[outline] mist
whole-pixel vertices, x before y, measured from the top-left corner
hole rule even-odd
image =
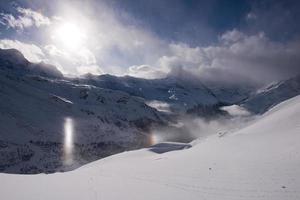
[[[218,137],[222,137],[225,135],[247,126],[254,120],[258,117],[252,114],[245,109],[237,105],[233,105],[231,106],[221,107],[220,110],[226,111],[226,114],[221,116],[216,116],[212,118],[207,118],[184,114],[177,118],[176,123],[170,124],[168,126],[156,128],[151,131],[152,144],[164,142],[178,142],[189,143],[195,140],[201,140],[214,135]]]

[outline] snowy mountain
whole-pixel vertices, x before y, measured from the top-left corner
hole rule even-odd
[[[0,66],[1,73],[5,73],[8,77],[12,72],[13,76],[20,75],[30,74],[33,75],[38,75],[55,78],[62,78],[63,76],[61,72],[54,66],[47,64],[43,63],[30,63],[18,50],[12,49],[0,49],[0,60],[1,68]]]
[[[110,75],[102,75],[98,76],[91,76],[87,79],[80,80],[99,87],[106,88],[123,91],[129,93],[130,95],[142,97],[143,98],[150,102],[154,101],[167,103],[170,107],[171,111],[183,111],[191,107],[199,104],[206,105],[210,105],[214,104],[218,102],[212,93],[202,84],[198,82],[192,81],[186,81],[176,77],[169,77],[161,79],[157,79],[151,80],[132,77],[128,76],[122,77],[118,77]]]
[[[278,104],[279,103],[296,96],[300,94],[300,75],[296,76],[296,77],[286,80],[275,83],[272,84],[266,87],[259,90],[255,94],[251,96],[241,104],[241,105],[254,113],[258,113],[257,114],[266,112],[268,109]]]
[[[89,162],[120,152],[145,147],[153,144],[152,131],[156,130],[163,131],[168,130],[168,137],[175,141],[185,141],[195,139],[195,136],[187,134],[187,127],[176,122],[187,114],[196,115],[210,120],[228,113],[220,108],[226,105],[240,104],[251,111],[257,113],[263,113],[271,107],[291,97],[300,94],[299,77],[281,82],[251,95],[253,91],[252,87],[204,83],[191,75],[181,73],[170,75],[165,78],[149,80],[127,76],[121,77],[106,75],[97,76],[89,75],[78,78],[66,78],[53,66],[42,63],[33,64],[27,61],[21,53],[14,49],[0,50],[0,171],[12,173],[33,173],[63,171],[71,170]]]
[[[261,114],[265,112],[270,108],[288,99],[300,94],[300,75],[293,78],[275,83],[258,90],[256,86],[248,85],[230,85],[217,82],[202,82],[198,79],[190,75],[184,74],[177,74],[176,76],[172,75],[161,79],[151,79],[151,80],[127,76],[123,77],[119,77],[110,75],[103,75],[97,76],[91,75],[87,75],[83,78],[76,79],[75,82],[85,84],[91,84],[102,88],[106,88],[114,90],[123,91],[133,96],[144,98],[147,104],[159,110],[166,111],[170,111],[177,114],[195,114],[199,116],[208,118],[223,114],[219,107],[230,105],[237,104],[242,106],[255,114]]]
[[[165,115],[146,105],[141,99],[120,91],[109,90],[89,85],[75,84],[65,79],[57,69],[44,64],[30,64],[17,50],[0,50],[0,57],[0,171],[14,173],[30,173],[62,171],[73,169],[91,161],[122,151],[144,147],[149,145],[148,134],[152,126],[161,125],[166,123]],[[67,158],[68,151],[72,151],[73,158]]]
[[[61,199],[130,199],[134,200],[143,199],[147,200],[160,199],[185,199],[196,200],[201,199],[214,200],[219,199],[228,200],[239,199],[248,200],[252,199],[269,200],[296,200],[300,199],[300,133],[300,95],[276,106],[262,116],[258,118],[250,125],[240,130],[222,135],[215,134],[203,140],[197,140],[189,144],[163,144],[136,151],[128,152],[109,157],[85,166],[71,172],[48,175],[24,176],[16,175],[0,174],[0,189],[2,198],[11,200],[24,199]]]
[[[225,87],[220,84],[209,87],[204,84],[198,79],[189,74],[182,74],[170,75],[165,78],[157,79],[145,79],[132,77],[128,76],[120,77],[109,75],[104,75],[96,76],[88,74],[84,78],[80,78],[74,81],[80,83],[94,85],[98,87],[116,90],[123,91],[131,95],[144,98],[150,106],[160,109],[159,106],[164,106],[163,110],[168,110],[177,113],[183,113],[196,111],[198,107],[204,107],[208,109],[213,109],[217,106],[223,104],[231,104],[239,102],[248,97],[251,91],[248,87],[247,89],[235,87]],[[203,116],[207,113],[197,113]]]

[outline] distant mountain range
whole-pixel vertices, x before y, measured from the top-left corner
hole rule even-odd
[[[78,83],[93,85],[98,87],[121,91],[125,92],[133,96],[141,97],[148,102],[153,101],[167,103],[169,106],[171,111],[177,113],[184,113],[188,110],[200,105],[207,106],[215,105],[221,102],[225,104],[233,104],[241,101],[248,97],[253,88],[248,87],[241,88],[216,85],[209,87],[196,78],[192,77],[188,74],[171,75],[161,79],[146,79],[131,77],[129,76],[119,77],[106,74],[106,75],[97,76],[89,74],[88,75],[74,80]]]
[[[97,76],[88,74],[79,78],[66,78],[54,66],[43,63],[34,64],[27,61],[19,51],[12,49],[4,50],[0,48],[0,171],[11,173],[47,173],[70,170],[97,159],[120,152],[152,145],[151,130],[156,127],[164,127],[176,122],[177,117],[187,114],[210,118],[222,114],[227,114],[219,108],[226,105],[237,104],[246,108],[253,113],[263,113],[275,105],[287,99],[300,94],[300,80],[299,76],[289,80],[279,82],[268,87],[257,91],[253,86],[232,86],[220,84],[210,84],[201,82],[200,80],[184,74],[167,76],[166,78],[149,80],[127,76],[121,77],[106,75]],[[72,155],[71,159],[68,154]]]

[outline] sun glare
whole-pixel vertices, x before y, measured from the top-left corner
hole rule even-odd
[[[82,45],[84,41],[86,36],[83,30],[79,28],[80,27],[73,23],[65,23],[56,29],[56,30],[54,34],[54,38],[59,42],[65,47],[69,49],[76,49]]]
[[[65,118],[64,125],[64,157],[63,159],[64,163],[68,165],[73,163],[73,150],[74,144],[73,140],[74,134],[74,127],[72,118]]]

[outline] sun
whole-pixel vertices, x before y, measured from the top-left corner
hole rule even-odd
[[[53,37],[58,42],[65,47],[72,50],[79,48],[83,44],[86,37],[86,35],[83,29],[79,28],[79,26],[74,23],[68,22],[66,23],[65,23],[56,28]]]

